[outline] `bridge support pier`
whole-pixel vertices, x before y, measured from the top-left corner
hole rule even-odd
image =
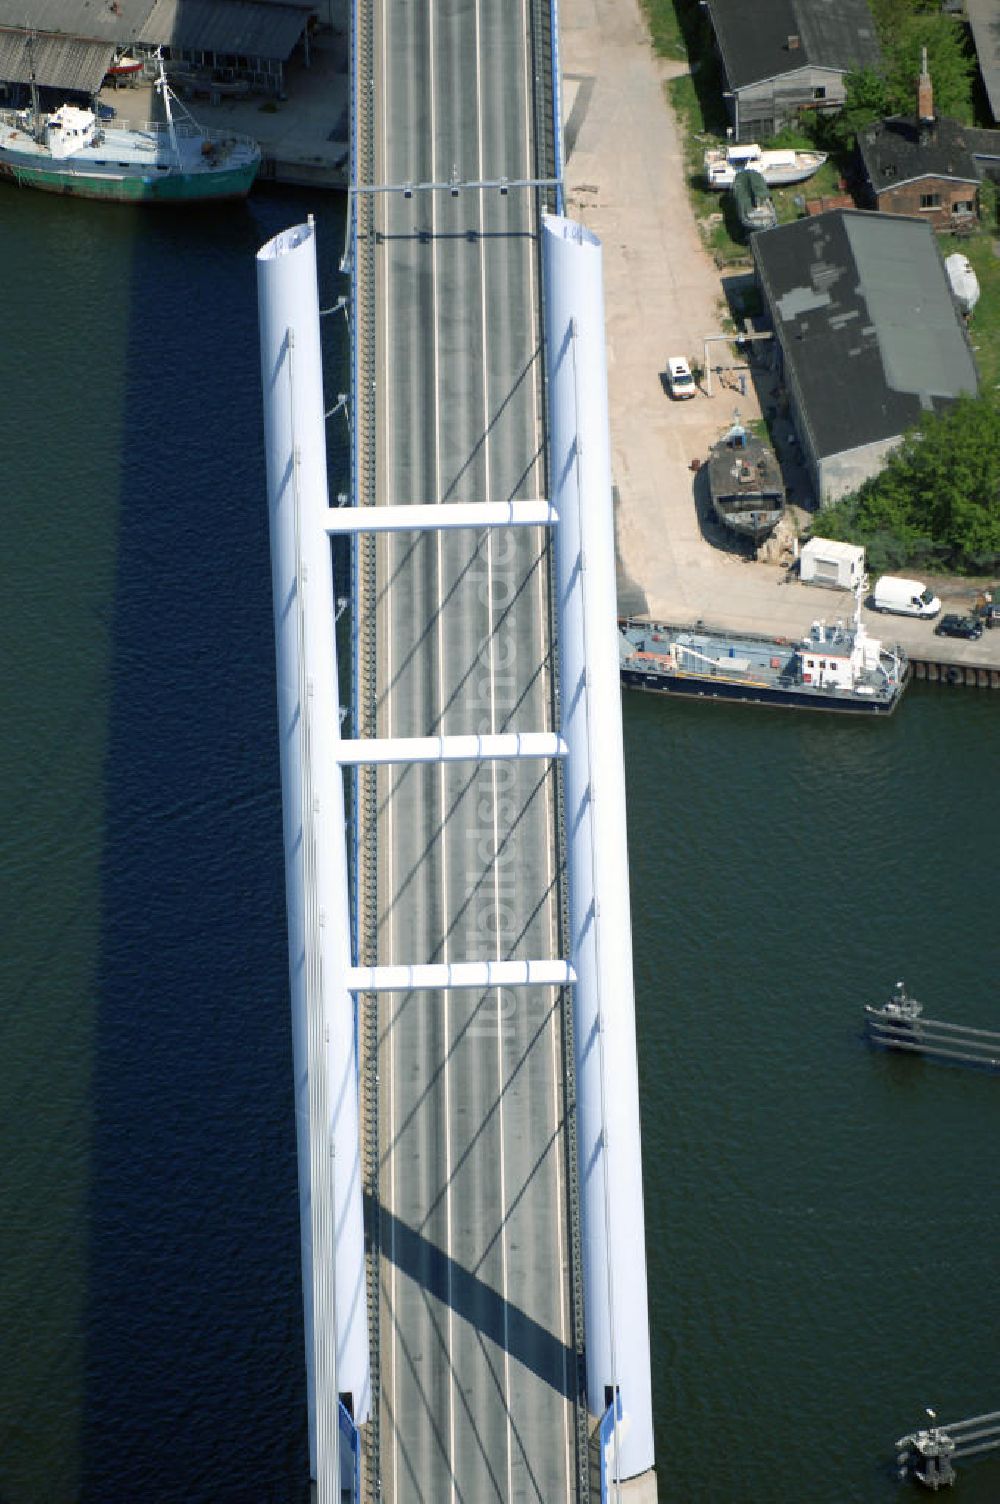
[[[274,609],[300,1205],[303,1290],[311,1468],[320,1504],[339,1504],[341,1494],[338,1395],[349,1394],[355,1424],[367,1419],[371,1402],[362,1210],[354,1001],[349,984],[351,947],[343,775],[338,753],[341,739],[331,550],[314,228],[311,221],[275,235],[257,254],[258,295]]]
[[[614,1406],[613,1477],[634,1478],[654,1466],[643,1200],[616,605],[615,554],[607,403],[601,245],[589,231],[563,218],[550,215],[543,220],[543,272],[549,397],[551,500],[558,515],[556,546],[562,734],[568,748],[564,771],[571,935],[570,961],[576,973],[574,1008],[579,1171],[582,1229],[588,1404],[592,1415],[602,1416],[619,1393],[622,1407]]]

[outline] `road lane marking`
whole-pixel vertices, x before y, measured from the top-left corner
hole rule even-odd
[[[569,1352],[568,1302],[571,1288],[566,1220],[568,1186],[564,1185],[562,1157],[558,1152],[553,1156],[557,1207],[557,1268],[568,1271],[570,1278],[562,1286],[559,1308],[559,1337],[565,1352]],[[548,678],[550,711],[559,722],[559,702],[552,703],[554,645],[550,632],[552,541],[550,534],[547,552],[548,568],[536,570],[539,637],[542,652],[549,648]],[[534,175],[538,149],[531,117],[532,102],[531,49],[527,42],[530,22],[528,0],[521,0],[522,21],[521,35],[526,39],[524,49],[523,97],[525,109],[525,143],[524,176]],[[562,1053],[559,1046],[563,1030],[561,1007],[553,1006],[550,1011],[550,1034],[553,1128],[559,1133],[562,1088]],[[555,844],[558,834],[553,795],[557,769],[551,768],[544,784],[547,892],[552,893],[555,876]],[[544,458],[545,431],[539,388],[544,374],[544,355],[531,384],[536,454],[543,456],[535,464],[535,474],[548,471]],[[539,291],[537,255],[528,255],[528,283],[531,323],[540,342],[544,339]],[[569,1489],[574,1478],[575,1426],[571,1426],[570,1404],[562,1406],[564,1451]],[[559,937],[558,900],[550,909],[550,926],[553,954]],[[534,198],[531,209],[537,246],[542,231]],[[536,479],[532,494],[540,490]]]

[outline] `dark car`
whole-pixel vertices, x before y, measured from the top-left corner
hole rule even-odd
[[[935,626],[934,632],[938,635],[975,640],[981,637],[983,633],[983,624],[974,617],[955,614],[945,614]]]

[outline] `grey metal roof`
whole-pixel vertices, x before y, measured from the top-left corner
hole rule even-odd
[[[966,10],[983,80],[989,100],[994,121],[1000,123],[1000,0],[967,0]]]
[[[0,26],[23,31],[29,27],[37,33],[55,33],[122,44],[131,42],[153,8],[154,0],[115,0],[113,5],[107,0],[0,0]]]
[[[149,17],[140,30],[137,40],[146,44],[286,60],[303,33],[313,5],[302,3],[263,3],[259,0],[162,0],[154,0]]]
[[[61,36],[35,36],[29,57],[28,32],[2,29],[0,33],[0,79],[6,82],[27,83],[31,81],[33,64],[35,80],[42,86],[91,94],[98,90],[115,50],[113,44]]]
[[[876,30],[867,0],[792,0],[805,50],[812,64],[848,71],[878,64],[880,53]]]
[[[915,117],[899,116],[876,122],[858,133],[858,147],[870,183],[877,193],[920,178],[931,177],[961,182],[977,183],[978,175],[965,127],[957,121],[946,118],[937,119],[931,127],[921,130]]]
[[[311,0],[0,0],[0,26],[23,32],[30,26],[40,40],[47,33],[124,45],[143,44],[285,60],[301,37],[314,6]]]
[[[880,56],[877,35],[866,0],[734,0],[707,0],[729,87],[735,90],[811,66],[845,72],[877,63]],[[798,46],[789,48],[789,37],[798,37]]]
[[[818,456],[827,456],[895,437],[914,425],[924,410],[939,410],[962,392],[978,393],[978,379],[972,354],[931,228],[924,222],[900,216],[836,210],[755,234],[750,245],[787,366],[793,371],[807,422]]]

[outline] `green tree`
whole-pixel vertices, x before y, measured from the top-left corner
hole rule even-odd
[[[900,23],[885,57],[889,104],[893,113],[911,114],[915,111],[917,83],[921,69],[922,50],[926,46],[936,114],[972,123],[971,87],[976,64],[968,49],[965,28],[956,24],[952,17],[939,13],[935,15],[912,14]]]
[[[965,396],[941,414],[928,413],[905,438],[882,472],[834,507],[824,510],[819,524],[824,534],[866,544],[872,571],[913,563],[970,572],[993,570],[1000,562],[1000,444],[997,440],[999,415],[993,399]]]
[[[885,80],[874,68],[865,69],[847,74],[845,81],[845,102],[839,114],[831,119],[830,124],[838,144],[843,148],[852,148],[856,136],[867,126],[891,112],[889,90]]]

